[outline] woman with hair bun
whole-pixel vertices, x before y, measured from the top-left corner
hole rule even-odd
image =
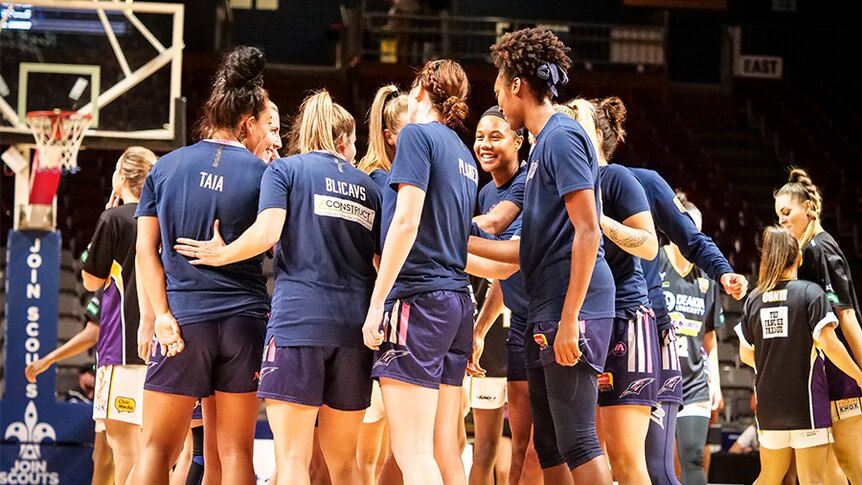
[[[146,178],[137,210],[137,267],[155,316],[155,335],[158,342],[152,351],[144,387],[143,450],[132,482],[138,484],[164,484],[188,430],[196,400],[214,394],[217,416],[218,453],[224,483],[253,484],[255,480],[252,459],[254,432],[259,403],[255,394],[269,303],[260,255],[222,268],[197,267],[171,247],[178,236],[206,240],[219,230],[229,242],[238,238],[255,221],[261,178],[267,165],[245,146],[259,146],[269,132],[261,121],[268,113],[268,96],[262,85],[265,59],[261,51],[252,47],[238,47],[226,56],[214,79],[211,95],[205,105],[203,119],[207,139],[164,155]]]
[[[600,437],[607,444],[608,454],[615,477],[621,484],[650,484],[644,445],[649,427],[650,417],[659,389],[659,349],[655,320],[640,259],[651,260],[657,256],[658,243],[648,201],[643,188],[633,174],[623,166],[609,163],[617,143],[626,135],[621,123],[625,116],[625,107],[619,98],[612,97],[595,104],[580,97],[567,104],[575,111],[577,120],[589,134],[594,134],[594,142],[600,168],[602,205],[601,225],[604,235],[605,256],[613,274],[616,291],[613,329],[604,366],[606,371],[599,376]]]
[[[261,254],[277,243],[273,308],[267,327],[258,397],[266,399],[267,414],[275,440],[279,484],[308,483],[315,422],[319,418],[320,445],[333,483],[355,483],[358,479],[356,452],[360,424],[371,397],[371,352],[363,346],[361,328],[375,276],[373,261],[379,245],[380,194],[375,182],[352,165],[355,154],[355,120],[323,90],[308,96],[300,108],[297,142],[300,154],[274,161],[263,175],[258,215],[254,224],[232,243],[226,245],[218,236],[208,242],[179,238],[175,249],[199,268],[225,266]]]
[[[840,323],[836,330],[838,337],[849,349],[857,363],[862,362],[862,332],[859,321],[862,315],[847,260],[837,242],[821,225],[822,198],[819,190],[806,171],[800,168],[793,168],[790,173],[788,182],[775,192],[775,209],[780,223],[796,240],[801,248],[802,260],[799,270],[799,278],[816,283],[825,291],[829,301]],[[862,449],[859,445],[859,437],[862,433],[862,388],[831,361],[827,359],[826,367],[832,411],[834,443],[834,453],[841,468],[852,483],[862,483]]]
[[[400,132],[389,180],[392,190],[384,192],[384,205],[395,209],[384,214],[384,233],[388,229],[377,278],[363,329],[365,344],[376,351],[372,375],[379,380],[390,430],[392,453],[403,473],[404,484],[464,483],[466,479],[460,453],[458,422],[462,419],[461,396],[467,361],[472,349],[472,304],[466,272],[467,244],[476,199],[478,172],[472,155],[452,128],[461,127],[467,112],[468,80],[462,67],[453,60],[436,60],[426,64],[415,78],[408,96],[408,124]]]

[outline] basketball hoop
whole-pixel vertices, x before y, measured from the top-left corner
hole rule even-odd
[[[84,133],[91,121],[91,115],[55,110],[29,112],[27,116],[37,147],[30,179],[29,204],[34,205],[51,205],[56,194],[62,174],[77,171],[77,154],[82,142]]]
[[[37,145],[36,163],[34,167],[34,172],[60,170],[64,173],[69,172],[75,172],[77,168],[77,154],[81,145],[85,131],[89,126],[92,120],[91,115],[65,111],[56,110],[52,111],[35,111],[27,113],[29,124]]]

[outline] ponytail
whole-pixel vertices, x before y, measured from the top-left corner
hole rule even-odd
[[[374,170],[380,169],[388,172],[391,168],[392,163],[390,152],[383,133],[386,128],[392,132],[398,121],[399,116],[407,110],[407,96],[398,90],[397,86],[389,84],[378,89],[368,114],[369,136],[369,143],[367,152],[358,165],[359,169],[366,173],[370,173]]]
[[[800,168],[792,168],[790,172],[788,182],[774,193],[774,198],[783,195],[787,195],[806,206],[806,210],[809,220],[809,222],[800,241],[800,247],[804,247],[813,237],[817,228],[817,224],[820,220],[822,211],[822,197],[820,191],[806,171]]]
[[[763,236],[762,249],[757,288],[758,292],[762,293],[772,290],[779,281],[786,270],[796,265],[799,257],[799,246],[795,238],[783,228],[775,226],[771,226],[764,229]]]
[[[583,98],[576,98],[567,102],[559,108],[555,105],[555,110],[567,114],[578,122],[582,126],[592,143],[595,151],[597,155],[602,153],[597,137],[597,127],[596,123],[597,119],[597,112],[595,104]],[[567,112],[563,107],[568,109]]]
[[[294,153],[306,153],[314,151],[328,151],[334,153],[338,153],[336,141],[338,137],[345,134],[350,135],[355,129],[355,122],[353,117],[341,106],[333,102],[328,92],[324,89],[313,93],[305,98],[296,117],[291,126],[291,132],[288,138],[291,145],[289,152]]]
[[[419,72],[414,82],[414,86],[420,83],[428,94],[433,105],[442,118],[445,125],[451,128],[462,127],[468,113],[466,99],[469,92],[469,84],[466,74],[460,64],[453,60],[443,59],[428,62]]]
[[[623,125],[625,121],[627,112],[626,108],[622,101],[619,97],[613,96],[608,98],[592,100],[597,107],[596,126],[603,134],[602,147],[605,158],[609,161],[612,157],[615,150],[619,144],[625,141],[626,132]]]
[[[148,174],[157,160],[156,155],[150,150],[146,148],[137,146],[127,148],[118,161],[118,170],[125,178],[129,186],[130,190],[135,197],[140,197],[144,182]]]

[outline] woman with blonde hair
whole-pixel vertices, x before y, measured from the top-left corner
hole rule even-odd
[[[362,171],[368,174],[380,187],[381,191],[390,191],[388,180],[400,130],[407,124],[407,94],[400,91],[395,85],[390,84],[377,89],[368,117],[369,136],[367,152],[357,166]],[[370,407],[366,411],[359,437],[357,460],[363,484],[376,484],[381,475],[383,463],[389,454],[389,438],[384,434],[386,425],[382,394],[378,382],[374,381]],[[389,472],[397,472],[397,467],[388,465]],[[394,205],[394,196],[389,199]]]
[[[145,180],[157,159],[153,152],[143,147],[135,146],[127,149],[118,160],[112,179],[112,192],[105,211],[100,217],[90,244],[81,256],[83,284],[88,291],[102,291],[100,318],[91,319],[84,330],[54,351],[27,366],[26,373],[28,380],[35,382],[36,376],[58,361],[74,356],[96,345],[97,359],[97,384],[95,389],[93,418],[104,427],[114,462],[114,482],[124,484],[139,456],[139,440],[143,413],[141,405],[146,368],[145,363],[150,347],[144,344],[139,353],[138,332],[147,335],[146,342],[152,344],[153,318],[148,306],[139,304],[135,267],[136,222],[134,216]],[[114,400],[124,398],[140,404],[119,412]]]
[[[276,160],[267,169],[262,180],[258,216],[253,225],[231,244],[225,245],[217,233],[210,242],[179,238],[175,250],[192,259],[191,264],[201,268],[224,266],[262,253],[277,244],[272,312],[266,330],[266,345],[261,366],[258,397],[266,399],[267,414],[275,440],[279,484],[308,483],[315,422],[318,418],[320,445],[333,483],[353,483],[357,481],[356,450],[360,425],[371,396],[371,352],[363,346],[361,329],[376,274],[373,262],[379,243],[380,194],[375,182],[351,164],[355,156],[355,123],[352,116],[323,90],[308,96],[301,106],[295,137],[299,154]]]

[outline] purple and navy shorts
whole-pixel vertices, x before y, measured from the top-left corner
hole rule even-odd
[[[659,379],[661,383],[658,392],[656,400],[661,403],[675,403],[681,406],[684,404],[683,396],[681,367],[677,349],[676,334],[673,326],[661,331],[659,335],[660,352],[661,360],[661,367]]]
[[[357,411],[367,409],[370,405],[372,388],[371,367],[373,354],[368,348],[325,346],[276,346],[274,338],[270,340],[266,347],[261,365],[258,397],[317,407],[324,405],[339,411]]]
[[[181,334],[186,346],[182,352],[172,357],[162,357],[158,343],[154,343],[152,355],[148,367],[144,390],[202,398],[209,396],[215,392],[240,393],[256,392],[258,385],[258,374],[265,336],[266,320],[260,317],[246,316],[232,316],[226,318],[181,326]]]
[[[585,362],[597,373],[603,372],[609,341],[613,327],[613,318],[604,318],[579,321],[580,331],[579,347],[582,353],[581,360]],[[556,362],[553,346],[559,325],[558,321],[542,322],[529,324],[525,338],[525,365],[527,369],[539,369]]]
[[[598,404],[602,406],[623,405],[639,405],[656,406],[660,378],[659,349],[655,320],[652,310],[643,307],[632,311],[628,318],[614,318],[614,325],[603,373],[598,378]]]
[[[473,305],[469,292],[439,290],[417,294],[397,301],[384,315],[382,326],[384,341],[374,355],[372,376],[376,378],[385,377],[425,387],[437,389],[441,384],[460,387],[464,380],[467,361],[472,351]]]

